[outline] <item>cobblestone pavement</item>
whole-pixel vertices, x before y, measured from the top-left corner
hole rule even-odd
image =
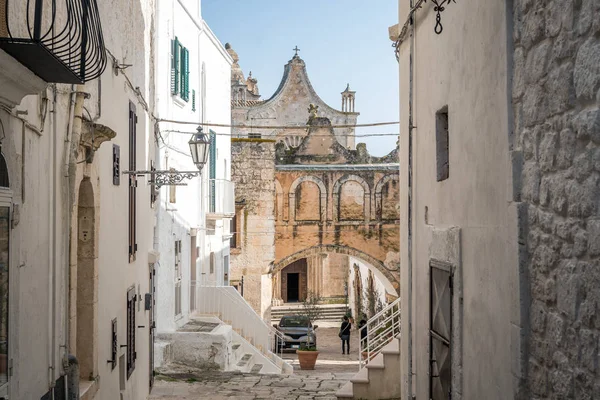
[[[352,346],[350,355],[341,355],[341,344],[337,334],[338,328],[320,328],[317,333],[318,337],[319,356],[315,370],[311,371],[300,370],[297,360],[297,356],[293,353],[285,353],[283,357],[294,365],[294,375],[287,376],[271,375],[244,374],[230,372],[226,373],[212,371],[208,372],[171,374],[157,377],[150,399],[161,399],[165,400],[178,399],[184,400],[207,399],[288,399],[296,400],[325,399],[336,400],[335,392],[350,379],[358,371],[358,332],[352,332]]]

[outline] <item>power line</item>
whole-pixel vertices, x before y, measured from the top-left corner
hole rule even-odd
[[[400,135],[397,133],[368,133],[364,134],[336,134],[333,136],[340,137],[353,137],[357,138],[368,137],[382,137],[393,136],[397,137]],[[240,136],[240,134],[226,133],[215,132],[214,134],[218,136],[226,136],[234,138],[243,139],[254,139],[244,136]],[[197,132],[186,131],[176,130],[163,130],[160,132],[171,133],[177,133],[189,135],[196,134]],[[277,135],[267,134],[263,134],[261,139],[266,139],[275,138]],[[311,137],[329,137],[329,134],[312,134]]]
[[[311,128],[311,125],[302,125],[292,126],[288,125],[284,126],[270,125],[264,126],[229,124],[221,124],[209,122],[201,122],[187,121],[164,119],[156,119],[157,123],[165,122],[170,123],[211,127],[236,128],[245,129],[243,128],[252,129],[292,129],[294,130]],[[325,128],[355,128],[370,127],[392,125],[399,125],[399,122],[377,122],[375,123],[345,125],[334,125],[322,126]]]

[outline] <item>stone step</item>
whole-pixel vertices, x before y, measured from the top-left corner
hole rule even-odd
[[[242,368],[247,366],[253,356],[252,354],[245,353],[243,356],[238,362],[236,365],[239,367],[243,367]]]
[[[262,370],[263,365],[256,363],[258,364],[254,364],[250,370],[250,373],[257,374]]]

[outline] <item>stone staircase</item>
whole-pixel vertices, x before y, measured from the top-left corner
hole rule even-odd
[[[400,366],[400,339],[399,335],[382,348],[378,355],[368,362],[365,368],[361,369],[357,374],[336,393],[337,399],[362,399],[366,400],[383,399],[399,399],[401,391],[401,381],[399,376]]]
[[[201,317],[196,317],[175,332],[157,333],[154,349],[155,361],[155,370],[160,373],[168,373],[185,368],[200,371],[205,370],[238,371],[244,373],[269,374],[288,374],[293,373],[293,367],[274,356],[270,358],[244,338],[229,325],[214,317],[205,318]]]
[[[318,307],[322,309],[322,315],[319,321],[324,321],[340,323],[347,310],[347,306],[344,304],[325,304]],[[281,318],[285,315],[291,315],[303,313],[303,306],[299,303],[286,303],[279,306],[272,306],[271,311],[271,319],[272,323],[278,323]]]

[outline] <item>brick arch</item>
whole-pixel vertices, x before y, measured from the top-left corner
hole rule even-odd
[[[334,210],[333,215],[334,221],[339,221],[339,208],[340,194],[342,186],[347,182],[352,181],[358,182],[363,187],[364,193],[364,220],[367,224],[371,218],[371,189],[366,180],[359,176],[355,175],[344,175],[336,181],[333,187],[333,202]]]
[[[391,181],[395,180],[399,182],[399,176],[396,174],[390,174],[381,178],[377,183],[375,189],[375,210],[378,218],[381,219],[381,213],[383,208],[382,197],[382,191],[385,184]]]
[[[319,187],[320,193],[320,220],[325,223],[326,216],[327,194],[327,190],[325,185],[322,180],[314,176],[303,176],[298,178],[291,184],[288,197],[289,205],[288,209],[289,213],[289,221],[296,221],[296,191],[300,184],[304,182],[310,182],[314,183]]]
[[[357,249],[348,246],[334,245],[320,245],[304,249],[281,259],[272,266],[270,273],[275,275],[289,265],[296,261],[316,254],[329,253],[342,254],[359,259],[371,266],[381,273],[387,282],[384,283],[387,289],[392,289],[396,295],[399,295],[399,277],[396,276],[399,272],[387,268],[383,262]]]

